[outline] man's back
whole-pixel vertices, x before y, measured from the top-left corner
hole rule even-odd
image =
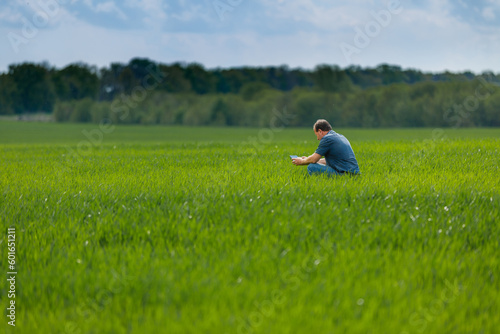
[[[359,167],[355,155],[349,142],[343,135],[339,134],[332,130],[331,129],[321,140],[316,152],[320,155],[325,157],[327,165],[331,167],[340,173],[347,172],[356,174],[360,173]]]

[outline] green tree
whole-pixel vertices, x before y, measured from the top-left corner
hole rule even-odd
[[[123,93],[123,88],[120,83],[119,80],[120,75],[124,69],[125,65],[118,63],[112,63],[109,68],[102,68],[99,73],[100,81],[99,96],[99,100],[103,101],[111,101],[117,96],[121,93]]]
[[[245,84],[241,90],[240,94],[245,101],[249,101],[253,99],[258,99],[259,95],[263,91],[267,89],[270,89],[270,87],[267,83],[257,82],[253,82]]]
[[[120,91],[127,95],[131,94],[134,87],[135,87],[140,84],[139,83],[130,67],[125,67],[118,77],[118,87],[120,87]]]
[[[400,66],[397,66],[385,64],[381,64],[375,69],[378,71],[382,81],[382,84],[387,85],[408,81],[405,74],[402,70]]]
[[[74,103],[74,108],[69,120],[72,122],[90,122],[91,120],[91,111],[93,107],[94,103],[90,98],[86,98],[79,101],[72,102]]]
[[[44,111],[42,112],[52,112],[55,101],[55,96],[49,76],[49,70],[43,66],[31,63],[25,63],[20,65],[10,65],[8,73],[15,87],[12,91],[12,104],[13,108],[16,113]]]
[[[72,64],[53,74],[52,79],[57,97],[61,100],[79,100],[87,97],[94,99],[98,96],[99,86],[99,79],[97,75],[97,70],[94,68],[82,63],[75,64]]]
[[[173,93],[187,93],[192,91],[191,83],[185,76],[185,70],[181,63],[175,63],[169,66],[165,65],[159,65],[160,71],[166,75],[166,79],[159,83],[158,89]]]
[[[322,65],[318,65],[315,69],[313,75],[314,81],[316,86],[320,90],[326,92],[338,92],[347,91],[351,90],[351,86],[352,84],[350,78],[346,75],[345,71],[341,70],[338,66]]]
[[[215,92],[215,79],[214,75],[210,72],[206,71],[203,66],[199,64],[194,63],[187,66],[185,70],[185,77],[191,84],[192,89],[195,93],[200,94],[205,94]]]
[[[15,87],[14,84],[9,76],[3,73],[0,77],[0,115],[4,115],[13,114],[14,112],[12,96],[15,94],[14,91]]]
[[[225,101],[221,98],[218,98],[215,102],[211,110],[210,122],[212,126],[213,125],[223,126],[228,125],[234,125],[233,120],[230,113],[229,107]]]

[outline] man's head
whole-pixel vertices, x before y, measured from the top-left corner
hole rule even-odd
[[[316,135],[318,140],[321,140],[328,132],[332,130],[332,129],[331,125],[327,121],[323,119],[318,119],[320,120],[317,120],[313,127],[313,129]]]

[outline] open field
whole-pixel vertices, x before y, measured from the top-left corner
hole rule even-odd
[[[500,327],[499,251],[500,227],[500,129],[415,129],[377,130],[335,129],[350,140],[363,174],[358,177],[307,177],[305,167],[292,166],[288,154],[310,155],[318,145],[312,129],[277,129],[118,127],[101,131],[97,125],[0,122],[0,180],[1,270],[7,274],[7,227],[16,228],[16,328],[7,325],[9,319],[3,315],[1,328],[12,333],[440,333],[496,333]],[[9,301],[7,284],[1,284],[1,306],[5,310]]]

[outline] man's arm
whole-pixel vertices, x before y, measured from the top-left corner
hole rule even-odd
[[[293,159],[293,163],[296,165],[307,165],[312,163],[316,163],[321,159],[321,155],[315,153],[308,157],[297,158]]]

